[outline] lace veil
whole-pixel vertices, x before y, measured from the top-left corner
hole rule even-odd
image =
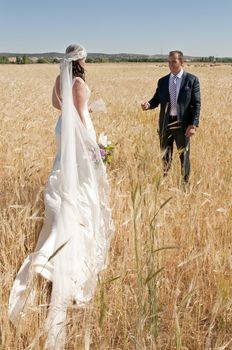
[[[86,51],[81,45],[71,45],[66,49],[66,54],[61,63],[60,68],[61,103],[62,107],[59,155],[50,176],[45,192],[45,223],[40,235],[42,242],[45,235],[49,239],[52,231],[55,238],[51,248],[52,256],[45,256],[45,265],[39,271],[36,267],[38,256],[43,252],[41,246],[38,242],[35,251],[26,258],[17,275],[10,295],[9,306],[9,317],[16,326],[18,321],[24,317],[24,306],[28,299],[26,295],[32,272],[38,272],[52,281],[52,293],[46,325],[48,333],[46,348],[50,350],[63,350],[65,346],[65,336],[67,308],[71,303],[75,303],[76,307],[82,307],[87,305],[94,295],[98,273],[105,268],[110,241],[114,228],[111,218],[111,211],[109,207],[109,189],[105,167],[101,158],[99,148],[92,134],[83,124],[73,102],[73,89],[72,62],[86,57]],[[46,232],[46,221],[52,221],[52,226]],[[50,271],[48,278],[45,274],[45,270]],[[29,291],[30,295],[34,294]]]
[[[54,266],[53,279],[53,285],[49,315],[47,320],[48,332],[47,348],[53,350],[60,350],[64,349],[66,312],[69,304],[74,301],[77,307],[82,307],[92,299],[97,281],[97,274],[104,268],[107,251],[109,247],[109,234],[112,228],[108,206],[108,183],[106,177],[105,168],[102,162],[98,146],[82,123],[73,102],[73,91],[72,62],[86,57],[86,50],[81,45],[72,45],[67,48],[67,53],[61,63],[60,72],[62,107],[60,181],[59,195],[61,199],[59,213],[56,217],[56,227],[57,237],[54,254],[52,258]]]

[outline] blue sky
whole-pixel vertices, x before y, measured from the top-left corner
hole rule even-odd
[[[54,51],[63,52],[70,43],[80,43],[84,45],[88,52],[118,53],[122,52],[151,54],[166,53],[173,49],[180,49],[186,54],[200,56],[232,56],[232,0],[194,0],[190,1],[172,0],[133,0],[91,0],[87,1],[71,0],[64,1],[44,0],[0,0],[0,52],[25,52],[25,53]]]

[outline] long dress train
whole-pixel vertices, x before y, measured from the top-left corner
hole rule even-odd
[[[90,91],[85,83],[86,89],[86,98],[84,112],[86,127],[81,122],[73,103],[67,109],[63,106],[62,113],[57,122],[55,130],[57,146],[57,151],[53,167],[48,180],[44,194],[45,208],[45,220],[34,252],[28,256],[22,265],[16,277],[10,294],[9,307],[9,318],[16,325],[24,315],[25,304],[33,297],[33,292],[30,288],[30,281],[35,271],[52,282],[52,291],[50,309],[46,323],[48,331],[47,349],[63,350],[65,341],[65,329],[66,311],[70,301],[74,301],[77,306],[85,306],[93,297],[96,285],[98,273],[105,268],[108,250],[114,228],[111,217],[111,211],[109,205],[109,187],[105,167],[102,162],[98,146],[96,142],[96,135],[88,109],[88,100],[90,96]],[[70,98],[70,85],[68,98]]]

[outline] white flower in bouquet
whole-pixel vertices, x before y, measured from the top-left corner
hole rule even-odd
[[[103,133],[102,132],[99,136],[98,143],[105,147],[106,147],[111,144],[111,141],[108,140],[107,135],[106,135]]]
[[[104,163],[108,163],[109,164],[111,162],[112,156],[113,151],[114,147],[111,143],[112,142],[108,140],[107,135],[106,135],[103,133],[102,132],[99,136],[98,142],[100,151],[101,157]]]

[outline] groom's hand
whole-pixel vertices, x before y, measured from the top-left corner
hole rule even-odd
[[[196,127],[193,125],[189,125],[186,130],[185,135],[186,137],[190,137],[194,135],[195,135],[196,131]]]
[[[150,107],[150,106],[149,102],[145,101],[147,102],[142,102],[141,105],[142,110],[145,111],[149,109]]]

